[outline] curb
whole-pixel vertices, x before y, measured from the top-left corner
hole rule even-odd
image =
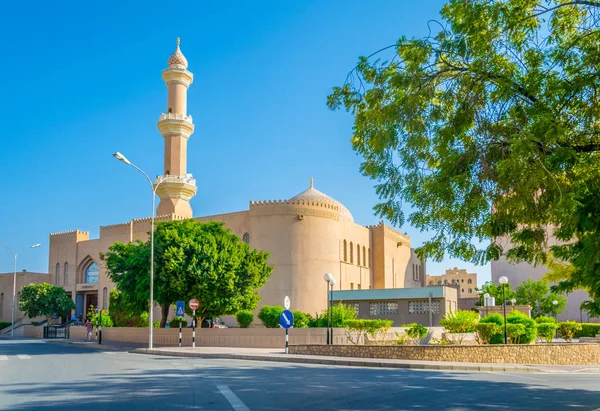
[[[114,347],[107,345],[94,344],[86,345],[78,342],[64,341],[59,341],[47,340],[46,343],[68,345],[80,347],[106,351],[116,351],[118,350]]]
[[[143,348],[138,348],[128,352],[139,354],[191,358],[223,359],[252,360],[257,361],[311,364],[345,366],[365,367],[374,368],[389,368],[423,370],[450,371],[493,372],[549,373],[554,374],[595,373],[600,373],[600,369],[592,368],[583,368],[579,370],[568,371],[539,369],[528,366],[500,365],[460,365],[405,363],[378,361],[363,361],[359,359],[321,358],[289,357],[284,354],[280,357],[243,354],[204,353],[182,352],[167,352],[153,349]]]

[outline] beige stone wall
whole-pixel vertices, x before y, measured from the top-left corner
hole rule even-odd
[[[291,345],[290,354],[369,358],[378,358],[412,360],[431,361],[485,363],[514,364],[588,365],[600,365],[600,344],[542,344],[538,345],[506,345],[454,346],[388,346],[332,345]]]
[[[14,281],[14,273],[0,273],[0,322],[12,322],[12,304]],[[25,272],[17,272],[15,308],[15,321],[18,321],[24,317],[24,315],[19,308],[19,296],[23,287],[30,284],[38,284],[44,282],[50,283],[52,284],[50,275],[42,273]]]

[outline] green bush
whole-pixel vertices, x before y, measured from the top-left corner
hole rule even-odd
[[[310,314],[302,312],[303,311],[292,311],[293,317],[294,315],[294,320],[293,327],[296,328],[308,328],[311,318]]]
[[[98,314],[94,312],[90,319],[90,320],[95,328],[97,324],[97,319],[99,320],[99,324],[103,327],[113,327],[113,323],[112,319],[108,310],[100,310]],[[88,314],[92,313],[89,310]]]
[[[445,314],[442,320],[440,320],[440,325],[446,329],[450,333],[470,333],[475,331],[475,328],[479,321],[479,314],[469,310],[458,310],[455,312],[450,311]]]
[[[550,323],[557,324],[557,322],[555,318],[541,315],[543,316],[536,317],[535,320],[538,325],[544,323]]]
[[[567,342],[571,342],[574,337],[575,333],[582,330],[582,325],[573,321],[566,321],[558,324],[558,330],[562,338],[564,338]]]
[[[494,322],[483,322],[483,318],[475,328],[477,335],[478,341],[482,344],[490,344],[495,337],[499,336],[502,343],[502,335],[503,331],[502,326]]]
[[[524,327],[524,332],[522,335],[512,334],[517,338],[515,343],[522,344],[529,344],[535,341],[537,334],[537,325],[535,320],[522,313],[514,310],[511,314],[507,315],[507,332],[510,324],[522,324]]]
[[[284,309],[283,307],[279,306],[263,306],[259,312],[258,317],[263,324],[267,328],[278,328],[280,325],[280,316]]]
[[[545,322],[541,323],[538,323],[537,327],[538,331],[538,337],[549,343],[552,342],[557,330],[558,326],[555,321],[554,323],[550,322]]]
[[[332,306],[332,327],[339,328],[344,328],[344,321],[356,319],[357,317],[355,309],[351,306],[342,303]],[[314,318],[312,316],[308,321],[308,328],[327,328],[328,310],[323,310],[321,314],[317,314]]]
[[[500,332],[492,334],[490,339],[489,344],[504,344],[504,321],[503,316],[498,313],[493,313],[488,315],[487,315],[480,320],[480,325],[481,323],[488,324],[495,324],[500,328],[495,330]]]
[[[596,335],[600,335],[600,323],[581,323],[582,328],[578,331],[576,331],[574,336],[575,338],[586,337],[595,337]],[[0,328],[1,330],[1,325]]]
[[[242,311],[237,312],[236,319],[241,328],[247,328],[251,324],[254,319],[254,315],[251,311],[247,310],[242,310]]]
[[[420,324],[416,323],[412,323],[401,326],[407,328],[406,333],[403,340],[406,340],[406,336],[416,345],[419,345],[421,342],[427,335],[429,331],[426,327]],[[402,337],[398,336],[400,341]]]
[[[0,330],[1,330],[11,325],[13,323],[9,322],[0,322]]]
[[[180,324],[180,318],[178,317],[174,317],[169,323],[170,327],[173,328],[179,328]],[[187,321],[185,319],[181,318],[181,325],[184,329],[187,325]]]
[[[394,321],[390,320],[372,319],[374,320],[362,319],[351,319],[343,321],[343,326],[346,330],[346,334],[349,340],[355,344],[357,344],[361,336],[368,336],[377,341],[379,334],[387,332],[391,327]],[[357,337],[352,336],[350,332],[359,332]]]
[[[507,332],[508,342],[512,344],[520,344],[523,337],[526,333],[526,326],[521,323],[507,323]]]

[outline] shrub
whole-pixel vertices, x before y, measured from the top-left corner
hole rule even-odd
[[[458,310],[455,312],[451,311],[445,314],[443,318],[440,322],[440,325],[444,327],[449,333],[469,333],[474,332],[476,326],[479,321],[479,315],[473,311],[467,310]]]
[[[576,331],[574,336],[575,338],[586,337],[595,337],[596,335],[600,335],[600,324],[596,323],[582,323],[581,326],[582,326],[581,330],[577,331]],[[0,325],[0,329],[2,328]]]
[[[518,342],[513,342],[520,344],[529,344],[535,341],[537,334],[537,324],[533,319],[522,313],[514,310],[511,314],[507,315],[507,335],[508,333],[508,329],[510,324],[522,324],[524,327],[524,333],[520,335],[513,334]],[[514,327],[513,330],[517,330]]]
[[[350,319],[344,321],[343,325],[346,330],[346,334],[348,338],[352,343],[356,344],[359,342],[361,335],[364,339],[367,335],[377,342],[379,335],[386,332],[391,328],[393,321],[389,320],[373,319],[374,320],[360,319]],[[358,332],[356,339],[352,336],[351,332]]]
[[[98,324],[103,327],[113,327],[113,323],[112,319],[108,310],[101,310],[98,314],[94,312],[90,319],[90,320],[95,328],[96,326],[97,322],[97,318],[99,320]],[[92,312],[88,312],[89,315]]]
[[[401,344],[410,342],[416,345],[420,345],[421,341],[428,335],[429,331],[426,327],[420,324],[416,323],[412,323],[401,326],[407,328],[405,336],[400,336],[396,333],[399,340],[398,342]],[[404,341],[401,343],[400,340]]]
[[[477,337],[478,341],[482,344],[490,344],[494,337],[499,336],[502,340],[502,335],[503,331],[501,326],[494,322],[485,322],[481,321],[476,327]]]
[[[258,317],[266,328],[278,328],[280,325],[280,316],[284,309],[283,307],[279,306],[263,306],[259,312]]]
[[[332,327],[339,328],[344,327],[344,321],[356,319],[357,317],[355,309],[351,306],[340,303],[333,306],[332,309]],[[308,327],[313,328],[327,328],[328,310],[323,310],[321,314],[317,314],[314,318],[311,317],[308,321]]]
[[[490,339],[489,344],[504,344],[504,339],[503,335],[504,331],[504,321],[503,316],[498,313],[493,313],[488,315],[487,315],[480,320],[480,325],[481,323],[488,324],[495,324],[499,327],[495,330],[499,332],[493,334]]]
[[[254,315],[251,311],[247,310],[242,310],[237,313],[236,318],[236,319],[238,323],[241,328],[247,328],[251,324],[254,319]]]
[[[541,315],[543,316],[536,317],[535,320],[538,325],[544,323],[551,323],[555,324],[557,323],[556,319],[551,317]]]
[[[537,327],[538,331],[538,337],[549,343],[552,342],[557,330],[558,326],[555,321],[554,323],[550,322],[545,322],[541,323],[538,323]]]
[[[13,323],[9,322],[0,322],[0,330],[1,330],[11,325]]]
[[[507,323],[507,332],[508,342],[512,344],[520,344],[523,337],[526,333],[526,326],[521,323]]]
[[[179,328],[180,324],[180,318],[178,317],[174,317],[169,323],[170,327],[173,328]],[[181,321],[181,325],[184,329],[187,325],[187,320],[186,320],[182,318]]]
[[[575,333],[582,330],[582,325],[573,321],[566,321],[558,324],[558,329],[560,334],[567,342],[571,342],[574,337]]]
[[[302,312],[303,311],[292,311],[293,317],[294,315],[294,320],[293,327],[296,328],[308,328],[311,318],[310,314]]]

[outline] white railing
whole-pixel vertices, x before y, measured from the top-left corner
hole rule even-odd
[[[191,174],[184,174],[186,175],[173,176],[169,175],[165,176],[157,176],[155,179],[155,185],[172,182],[175,183],[185,183],[191,185],[196,186],[196,181]]]
[[[160,121],[169,119],[176,120],[181,120],[186,121],[191,123],[192,121],[192,116],[190,115],[177,114],[173,113],[169,113],[165,114],[166,113],[161,113],[159,120]]]

